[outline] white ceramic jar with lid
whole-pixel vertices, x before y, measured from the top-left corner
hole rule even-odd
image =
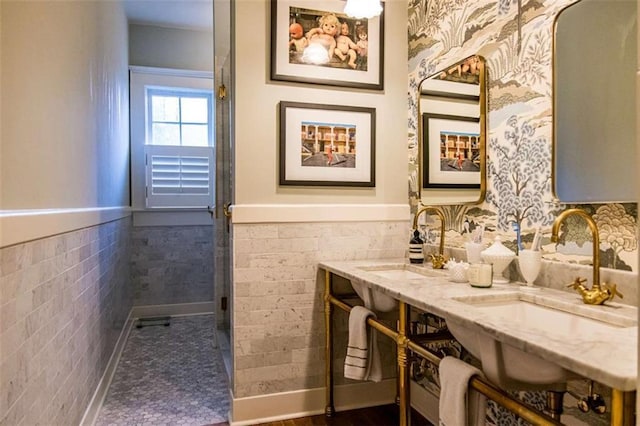
[[[484,262],[489,263],[493,265],[493,283],[507,283],[511,281],[502,274],[516,256],[514,252],[502,244],[500,236],[496,236],[492,245],[481,252],[481,256]]]

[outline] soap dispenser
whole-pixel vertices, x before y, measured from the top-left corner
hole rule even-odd
[[[420,235],[420,231],[416,229],[413,232],[413,236],[410,240],[409,245],[409,257],[410,263],[418,264],[422,264],[424,261],[423,247],[424,243]]]

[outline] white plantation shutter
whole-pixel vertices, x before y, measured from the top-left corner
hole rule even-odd
[[[145,145],[146,165],[146,207],[206,207],[213,204],[213,147],[191,147],[179,146]]]

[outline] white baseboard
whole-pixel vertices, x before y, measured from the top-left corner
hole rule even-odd
[[[131,315],[134,319],[147,317],[162,316],[179,316],[188,315],[211,314],[215,313],[215,304],[212,300],[211,302],[200,302],[176,304],[152,305],[135,306],[132,308]]]
[[[316,388],[304,390],[271,394],[242,398],[234,398],[231,394],[231,403],[230,424],[234,426],[250,425],[287,419],[323,414],[325,410],[325,388]],[[334,391],[334,403],[336,411],[341,411],[387,404],[395,402],[396,394],[396,379],[388,379],[378,383],[367,382],[335,386]]]
[[[131,310],[122,329],[104,372],[93,395],[80,423],[81,426],[92,426],[97,419],[101,407],[103,403],[112,380],[117,366],[125,346],[126,341],[134,323]]]

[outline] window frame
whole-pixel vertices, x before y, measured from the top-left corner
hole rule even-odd
[[[209,211],[215,207],[215,138],[214,134],[215,118],[214,87],[213,72],[206,72],[131,66],[130,71],[130,118],[131,132],[130,136],[131,158],[131,203],[133,212],[185,212],[194,211],[205,212],[210,224]],[[149,110],[147,106],[147,88],[166,90],[174,93],[178,92],[187,93],[201,93],[206,92],[209,97],[209,106],[211,113],[208,128],[209,145],[196,147],[179,145],[151,145],[158,146],[196,148],[210,152],[210,169],[211,173],[209,199],[207,205],[193,206],[191,201],[185,205],[167,203],[163,206],[151,207],[147,205],[147,171],[146,166],[147,126]],[[205,215],[196,221],[203,222]],[[137,221],[134,215],[134,226]]]
[[[207,146],[212,148],[214,144],[213,127],[213,113],[214,109],[213,100],[213,93],[209,91],[186,89],[188,88],[163,87],[148,85],[145,86],[146,112],[146,145],[154,145],[147,142],[153,139],[153,108],[151,100],[150,102],[151,97],[157,95],[162,96],[182,98],[206,99],[208,108],[212,115],[207,123]],[[193,146],[193,145],[183,145],[182,131],[183,125],[187,124],[196,125],[203,125],[203,123],[189,122],[183,121],[181,116],[177,122],[166,122],[180,125],[180,145],[166,145],[169,146]]]

